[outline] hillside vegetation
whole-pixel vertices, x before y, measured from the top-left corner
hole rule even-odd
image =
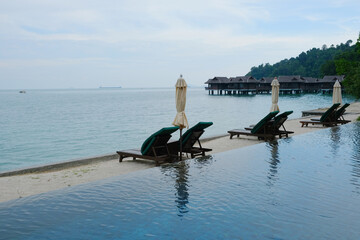
[[[286,59],[272,65],[268,63],[260,65],[256,67],[252,67],[250,72],[246,76],[252,76],[258,79],[265,77],[271,77],[283,75],[299,75],[309,77],[321,78],[326,75],[345,75],[345,80],[343,83],[347,92],[354,95],[360,99],[360,33],[356,43],[352,45],[353,41],[349,40],[345,43],[336,46],[332,45],[328,47],[324,44],[321,49],[319,48],[313,48],[305,52],[303,52],[294,58]]]

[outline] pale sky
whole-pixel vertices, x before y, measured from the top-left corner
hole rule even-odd
[[[286,58],[294,57],[314,47],[321,48],[323,44],[327,45],[344,43],[348,40],[356,41],[360,30],[360,0],[295,1],[291,0],[278,1],[262,0],[183,0],[179,1],[163,0],[109,0],[103,1],[77,0],[0,0],[0,89],[94,88],[116,86],[129,87],[172,87],[181,73],[189,85],[202,86],[205,81],[216,76],[232,77],[245,75],[252,67],[268,62],[272,64]]]

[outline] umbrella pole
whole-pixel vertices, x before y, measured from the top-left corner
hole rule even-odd
[[[182,159],[182,128],[180,128],[180,162]]]

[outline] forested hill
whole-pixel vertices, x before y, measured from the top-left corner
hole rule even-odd
[[[338,55],[346,51],[353,49],[355,45],[351,46],[352,41],[350,40],[345,44],[341,43],[340,45],[334,46],[332,45],[328,48],[325,44],[321,49],[317,48],[312,48],[312,49],[302,53],[295,58],[285,59],[279,62],[272,65],[268,63],[259,65],[258,67],[252,67],[250,72],[246,75],[252,76],[258,79],[265,77],[272,77],[282,75],[298,75],[310,77],[316,77],[320,78],[324,76],[324,71],[327,70],[323,66],[327,61],[332,60]],[[333,72],[333,73],[325,75],[334,75],[337,73]]]
[[[321,49],[316,48],[303,52],[295,58],[286,59],[272,65],[268,63],[259,65],[258,67],[252,67],[250,72],[246,76],[252,76],[258,79],[265,77],[273,77],[283,75],[299,75],[309,77],[321,78],[325,75],[345,75],[345,79],[344,84],[348,92],[353,94],[358,97],[360,97],[360,33],[356,43],[352,45],[352,41],[351,40],[336,46],[331,45],[329,48],[325,44]]]

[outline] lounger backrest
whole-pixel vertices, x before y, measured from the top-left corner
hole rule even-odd
[[[262,119],[252,128],[251,133],[255,134],[256,133],[262,129],[265,125],[267,123],[280,112],[278,111],[273,111],[275,112],[271,112]]]
[[[153,134],[148,138],[146,139],[142,145],[141,150],[141,152],[143,155],[147,155],[151,149],[155,142],[159,144],[163,144],[163,142],[161,141],[155,141],[160,139],[161,138],[165,139],[166,143],[171,137],[171,134],[179,129],[179,127],[166,127],[168,128],[163,128]]]
[[[281,127],[281,126],[287,119],[289,115],[293,113],[293,111],[288,111],[284,112],[278,115],[274,118],[273,127],[277,129]]]
[[[334,113],[334,112],[336,109],[340,104],[341,103],[338,103],[334,104],[325,112],[324,113],[321,117],[320,120],[320,122],[325,122],[329,120]]]
[[[334,120],[335,120],[339,119],[345,112],[347,107],[351,104],[347,103],[345,104],[335,112],[335,115]]]
[[[212,123],[214,122],[200,122],[198,123],[189,129],[183,134],[182,139],[182,145],[185,146],[192,137],[191,143],[192,141],[193,143],[189,144],[192,146],[200,137],[206,128],[214,124]],[[199,135],[200,131],[202,133]],[[198,134],[195,134],[196,133]]]
[[[204,130],[201,130],[197,131],[193,131],[189,136],[185,142],[183,140],[182,149],[184,149],[184,150],[193,148],[194,145],[199,139],[205,131]]]

